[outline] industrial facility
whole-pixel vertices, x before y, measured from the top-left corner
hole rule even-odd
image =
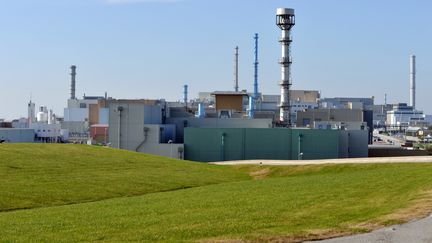
[[[41,106],[36,113],[36,105],[31,100],[28,104],[28,116],[11,122],[0,121],[0,141],[5,142],[83,143],[101,145],[138,152],[203,162],[231,160],[262,159],[275,159],[292,160],[367,157],[370,146],[376,139],[376,133],[400,134],[406,131],[411,135],[423,130],[432,124],[432,119],[416,109],[416,60],[414,54],[410,58],[410,82],[409,105],[405,103],[391,104],[375,104],[375,97],[322,97],[318,90],[294,90],[291,72],[292,59],[290,49],[293,42],[291,32],[296,23],[294,9],[279,7],[276,11],[276,25],[281,31],[279,42],[281,46],[279,91],[280,95],[264,94],[259,91],[259,33],[254,33],[253,92],[239,88],[239,46],[234,47],[234,88],[200,92],[196,98],[190,98],[188,83],[183,85],[183,97],[181,101],[173,102],[162,99],[119,99],[108,97],[107,92],[102,96],[84,96],[80,99],[76,97],[77,74],[77,65],[70,66],[70,93],[62,118],[45,106]]]

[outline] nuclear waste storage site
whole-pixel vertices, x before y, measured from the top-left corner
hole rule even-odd
[[[291,32],[295,24],[294,8],[278,8],[276,12],[276,26],[268,26],[282,30],[279,42],[281,48],[279,89],[275,84],[274,93],[280,92],[280,95],[264,94],[259,91],[259,34],[254,34],[250,41],[254,43],[253,84],[253,92],[242,89],[238,79],[239,47],[234,47],[234,88],[223,88],[210,92],[199,92],[198,97],[190,98],[187,84],[179,84],[179,93],[183,92],[183,100],[173,102],[162,99],[118,99],[109,97],[107,93],[101,96],[84,96],[80,99],[76,97],[76,86],[79,82],[79,68],[74,65],[70,67],[70,96],[62,117],[54,113],[45,106],[40,106],[37,113],[35,104],[31,99],[28,104],[28,117],[10,121],[0,120],[0,141],[7,142],[80,143],[106,145],[115,148],[181,159],[204,162],[235,160],[265,159],[272,160],[296,160],[350,158],[397,154],[398,155],[421,153],[406,148],[410,142],[421,142],[416,134],[421,131],[430,136],[430,132],[424,128],[432,124],[431,117],[416,109],[415,100],[416,84],[415,55],[410,56],[410,104],[403,103],[391,104],[374,104],[374,97],[322,97],[319,90],[292,90],[291,68],[292,62],[290,50],[293,40]]]

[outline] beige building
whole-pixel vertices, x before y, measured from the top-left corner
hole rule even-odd
[[[357,109],[314,109],[312,110],[299,111],[297,114],[297,127],[308,127],[312,126],[314,122],[329,121],[353,122],[364,122],[364,115],[363,110]]]

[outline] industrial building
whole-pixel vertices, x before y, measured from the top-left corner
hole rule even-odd
[[[93,125],[97,129],[96,127],[104,126],[108,126],[108,102],[111,98],[105,92],[105,96],[88,96],[84,95],[82,99],[78,99],[76,96],[76,77],[77,73],[76,71],[77,67],[73,65],[70,67],[71,71],[71,84],[70,97],[67,102],[67,106],[64,110],[64,118],[61,124],[61,128],[67,131],[68,135],[68,141],[76,143],[87,143],[89,140],[96,139],[90,135],[97,133],[91,133],[90,129]],[[102,141],[98,138],[98,142]]]
[[[236,128],[185,128],[185,158],[189,160],[205,162],[233,160],[263,159],[286,160],[317,159],[343,158],[354,157],[367,157],[368,153],[368,147],[367,145],[368,137],[366,132],[360,131],[324,130],[300,129],[273,128],[271,129],[244,128],[240,129]]]
[[[33,129],[25,128],[0,128],[0,142],[3,143],[3,142],[10,143],[31,143],[35,141],[35,133]]]
[[[373,105],[373,122],[374,128],[382,128],[386,126],[387,120],[387,112],[393,109],[393,105],[389,104],[385,104],[383,105]]]
[[[188,100],[188,86],[184,85],[183,102],[167,102],[163,100],[109,100],[108,138],[111,147],[203,162],[229,160],[256,159],[313,159],[359,157],[366,157],[368,153],[368,129],[364,111],[360,109],[333,111],[320,121],[337,121],[329,117],[341,115],[340,121],[352,122],[348,130],[341,128],[342,124],[318,125],[319,129],[291,129],[297,119],[303,123],[305,116],[297,117],[297,113],[308,114],[318,110],[320,95],[319,91],[291,90],[292,81],[290,71],[291,61],[289,48],[291,41],[290,30],[294,24],[294,9],[277,9],[277,24],[282,31],[281,43],[283,52],[280,61],[282,75],[280,83],[281,95],[264,95],[258,92],[258,35],[255,34],[254,93],[239,89],[238,76],[238,47],[235,48],[234,90],[228,91],[200,92],[197,100]],[[104,133],[103,126],[98,133]]]
[[[368,98],[343,97],[337,97],[335,98],[324,98],[320,100],[320,106],[321,108],[332,109],[356,109],[371,110],[373,109],[374,101],[374,97]]]
[[[29,102],[28,107],[29,115],[27,121],[37,141],[52,142],[65,141],[82,143],[86,142],[105,144],[115,148],[176,158],[206,162],[213,161],[252,159],[312,159],[362,157],[367,156],[368,126],[365,104],[369,106],[368,100],[359,102],[352,101],[347,109],[334,109],[337,101],[332,102],[332,109],[323,110],[319,108],[321,96],[317,90],[292,90],[290,46],[292,42],[291,30],[295,24],[294,9],[281,8],[276,10],[276,24],[281,30],[280,42],[282,53],[279,63],[281,68],[280,95],[268,95],[258,92],[258,34],[254,34],[254,89],[252,93],[239,89],[238,70],[238,46],[235,50],[235,67],[234,90],[227,91],[201,92],[197,100],[188,100],[188,85],[184,85],[184,96],[182,102],[168,102],[164,100],[132,99],[113,99],[106,96],[84,96],[79,100],[76,95],[76,84],[77,66],[71,66],[70,94],[61,123],[51,111],[42,106],[36,115],[35,103]],[[310,128],[292,128],[296,125],[301,126],[309,126]],[[337,100],[341,104],[346,101]],[[329,98],[325,103],[330,104]]]
[[[110,146],[116,148],[176,158],[183,159],[183,144],[179,144],[175,143],[176,139],[175,125],[171,124],[163,124],[163,120],[165,108],[165,103],[158,100],[111,100],[109,103],[109,136]]]
[[[372,144],[373,132],[373,111],[360,109],[313,109],[311,110],[299,111],[297,114],[297,127],[305,127],[322,129],[323,126],[330,128],[339,127],[344,130],[351,129],[358,130],[363,130],[368,133],[368,143]]]
[[[387,126],[388,124],[390,130],[394,129],[398,130],[401,128],[405,128],[413,124],[421,122],[425,122],[425,116],[422,111],[415,110],[413,106],[409,106],[405,103],[400,103],[398,104],[393,105],[393,109],[389,111],[387,111]]]

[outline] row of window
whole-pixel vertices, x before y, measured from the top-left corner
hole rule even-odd
[[[311,109],[312,109],[312,106],[310,105],[292,105],[292,107],[306,108]]]
[[[51,132],[50,128],[49,130],[44,130],[38,129],[37,132],[42,132],[40,131],[44,132],[48,131],[46,132]],[[60,130],[57,130],[57,132],[60,132]],[[54,132],[56,131],[55,129]]]

